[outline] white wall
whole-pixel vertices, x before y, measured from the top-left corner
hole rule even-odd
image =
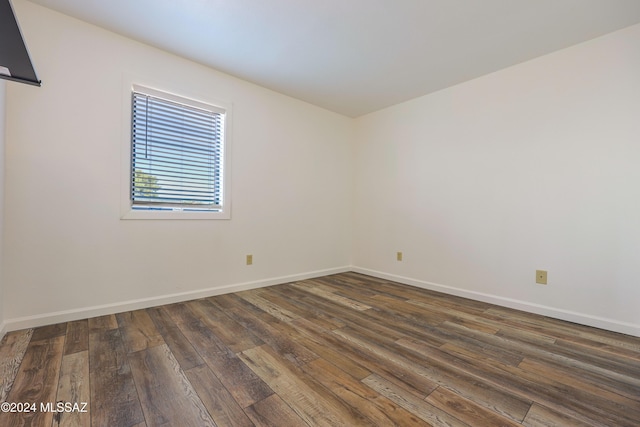
[[[353,261],[358,270],[423,286],[629,333],[640,336],[640,166],[640,24],[621,31],[357,119]],[[549,285],[535,285],[535,269],[549,270]],[[404,251],[404,262],[395,261],[395,251]]]
[[[265,89],[21,0],[13,3],[43,87],[12,85],[7,88],[7,141],[5,236],[5,296],[9,302],[4,315],[12,329],[157,303],[344,270],[350,265],[351,171],[352,120]],[[142,221],[120,220],[121,154],[128,122],[122,113],[129,94],[122,85],[129,76],[187,96],[233,102],[232,179],[232,220]],[[245,267],[245,253],[254,255],[254,265]]]
[[[5,112],[6,84],[5,80],[0,80],[0,341],[5,334],[5,325],[4,308],[5,304],[4,289],[3,239],[4,229],[4,177],[5,163],[4,158],[5,136]]]

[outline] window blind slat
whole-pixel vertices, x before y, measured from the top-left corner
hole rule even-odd
[[[221,148],[215,147],[209,150],[193,149],[181,149],[185,142],[178,144],[171,143],[167,144],[162,141],[151,141],[147,143],[139,143],[134,144],[133,149],[140,151],[143,155],[149,155],[149,151],[153,150],[155,153],[160,154],[170,155],[174,157],[184,156],[197,157],[210,157],[219,156],[221,153]]]
[[[145,160],[152,168],[154,164],[161,167],[188,168],[193,168],[198,169],[203,167],[209,169],[212,163],[214,163],[214,158],[202,160],[196,158],[181,156],[183,157],[167,157],[154,154],[155,160],[141,159],[138,164],[141,165],[145,163]]]

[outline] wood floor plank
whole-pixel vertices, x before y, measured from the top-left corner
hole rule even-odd
[[[341,370],[332,364],[322,359],[318,359],[302,367],[305,372],[322,384],[342,400],[356,409],[370,420],[375,426],[394,425],[427,426],[430,425],[385,397],[381,395],[354,378],[346,372]]]
[[[563,410],[570,415],[583,420],[606,425],[613,424],[618,426],[633,425],[630,421],[633,417],[640,419],[640,413],[631,406],[627,405],[627,413],[618,413],[620,407],[626,407],[622,404],[623,396],[612,396],[607,399],[596,399],[576,382],[571,383],[563,378],[553,378],[546,374],[541,375],[537,374],[532,375],[518,367],[507,365],[483,364],[473,357],[465,358],[452,358],[437,349],[430,348],[415,342],[402,342],[401,344],[414,350],[418,354],[426,358],[430,365],[446,364],[450,363],[462,373],[487,384],[496,386],[521,398],[536,401],[557,410]]]
[[[360,275],[356,273],[346,273],[357,275],[364,282],[364,286],[373,287],[381,293],[385,293],[402,299],[409,300],[425,301],[431,303],[436,303],[455,311],[460,311],[472,314],[477,314],[481,315],[494,306],[490,304],[465,298],[445,294],[421,288],[409,286],[393,282],[383,279],[378,279],[370,276]]]
[[[145,421],[129,364],[119,329],[107,329],[100,332],[90,333],[89,342],[89,354],[91,405],[91,427],[105,427],[120,426],[125,427],[134,426]]]
[[[0,425],[9,427],[16,426],[48,426],[52,424],[53,418],[53,412],[40,411],[40,403],[55,402],[64,345],[64,335],[35,341],[32,339],[28,346],[18,372],[13,386],[7,398],[7,402],[36,404],[36,411],[19,413],[4,412],[0,413]]]
[[[91,427],[91,422],[89,401],[90,403],[90,391],[89,358],[88,349],[84,351],[70,353],[63,356],[60,372],[60,377],[57,392],[56,402],[62,402],[66,404],[70,404],[71,411],[62,412],[57,414],[58,420],[56,427]]]
[[[300,427],[309,425],[293,411],[289,405],[277,394],[274,394],[261,401],[255,403],[244,410],[255,425],[263,427]]]
[[[218,307],[217,307],[208,300],[198,300],[188,304],[192,312],[228,347],[235,353],[264,344],[262,340],[249,330],[244,327],[234,320]]]
[[[168,346],[163,344],[128,354],[128,357],[147,426],[178,425],[185,427],[213,427],[215,424],[195,391],[183,372]]]
[[[341,306],[333,302],[294,286],[284,285],[288,292],[296,297],[314,306],[328,315],[341,320],[346,325],[356,325],[369,330],[382,338],[394,340],[404,336],[404,331],[399,331],[391,327],[386,326],[384,322],[377,322],[378,316],[370,310],[362,311],[346,310]]]
[[[115,315],[111,314],[112,315],[107,315],[90,318],[88,319],[89,333],[100,332],[107,330],[116,329],[118,328],[118,324]]]
[[[616,341],[612,340],[608,341],[599,338],[597,341],[580,337],[564,337],[562,338],[558,338],[556,343],[561,346],[567,344],[572,347],[581,349],[583,351],[590,352],[594,351],[602,355],[609,355],[622,361],[622,363],[631,363],[637,367],[640,362],[637,357],[637,355],[640,350],[635,350],[635,346],[627,345],[629,342]]]
[[[166,311],[161,308],[147,309],[149,315],[166,344],[168,345],[183,370],[187,370],[205,363],[199,354],[180,330],[170,317]]]
[[[147,313],[151,319],[155,326],[157,331],[161,335],[165,335],[168,329],[174,328],[178,327],[178,325],[163,306],[158,307],[154,307],[146,309]]]
[[[88,339],[89,330],[88,319],[78,321],[68,322],[67,327],[65,345],[64,354],[66,355],[78,352],[87,351],[89,342]]]
[[[254,326],[256,330],[261,328],[256,323],[262,323],[268,328],[277,328],[278,331],[271,330],[272,333],[284,336],[288,339],[293,340],[299,337],[298,331],[289,325],[289,321],[283,321],[257,306],[235,295],[223,295],[213,298],[209,298],[209,301],[220,310],[224,312],[244,327],[251,330],[248,326]],[[259,333],[267,332],[260,330]]]
[[[274,317],[284,322],[289,322],[300,317],[294,313],[266,299],[254,292],[249,291],[238,293],[239,297],[252,304]]]
[[[444,321],[453,317],[452,312],[456,314],[460,312],[454,312],[448,311],[444,312],[429,309],[422,306],[417,303],[413,305],[411,300],[406,301],[384,295],[375,295],[369,300],[371,305],[384,312],[398,318],[398,320],[405,320],[409,322],[415,322],[419,324],[427,324],[431,326],[436,326]]]
[[[214,304],[227,313],[230,317],[257,336],[264,342],[268,344],[289,360],[298,365],[302,365],[318,357],[316,354],[302,346],[295,341],[296,337],[300,336],[298,331],[293,327],[271,316],[249,303],[237,297],[229,295],[223,295],[209,300]]]
[[[189,340],[213,372],[227,389],[242,408],[249,406],[273,394],[271,388],[240,360],[238,356],[230,349],[202,323],[197,321],[180,325],[180,329]]]
[[[400,406],[411,413],[435,427],[468,427],[469,425],[463,422],[425,401],[420,399],[398,387],[394,384],[379,376],[373,374],[362,381],[371,388]]]
[[[0,345],[0,402],[5,402],[7,398],[8,394],[12,387],[19,368],[33,333],[33,329],[26,329],[18,331],[10,332],[4,336]]]
[[[357,311],[364,311],[369,309],[372,307],[352,299],[341,296],[333,292],[328,291],[321,288],[312,280],[292,284],[292,286],[299,288],[305,291],[316,295],[322,298],[326,299]]]
[[[399,301],[406,301],[409,299],[406,295],[387,292],[389,290],[384,288],[385,284],[389,284],[389,282],[384,280],[378,280],[370,276],[361,275],[356,273],[341,273],[337,274],[316,278],[324,283],[329,283],[337,289],[343,290],[348,289],[354,295],[362,295],[365,299],[365,301],[374,296],[381,295],[391,298],[395,298]],[[361,297],[354,297],[358,299]]]
[[[477,314],[470,314],[460,310],[452,310],[439,304],[423,301],[410,300],[406,303],[423,308],[422,313],[439,314],[445,321],[445,319],[485,333],[495,333],[499,331],[502,325],[498,321],[493,321]]]
[[[128,353],[139,351],[156,346],[161,345],[165,343],[146,310],[136,310],[123,313],[117,313],[116,318],[120,329],[122,333],[122,338],[125,348]]]
[[[364,370],[372,373],[376,373],[380,376],[415,394],[421,399],[425,397],[439,385],[414,370],[398,364],[390,364],[388,360],[383,355],[379,355],[374,352],[370,352],[362,351],[362,347],[357,343],[353,342],[349,339],[344,339],[333,333],[328,333],[319,329],[309,322],[299,324],[308,331],[308,338],[320,345],[333,349],[341,354],[344,359],[350,360],[360,366]]]
[[[192,323],[201,321],[194,313],[186,303],[177,303],[163,306],[163,308],[169,315],[178,326],[186,325]]]
[[[536,333],[547,334],[551,334],[559,339],[574,340],[585,340],[608,345],[612,347],[618,347],[636,352],[640,352],[640,343],[636,337],[615,332],[607,331],[584,325],[581,325],[517,310],[496,306],[491,306],[486,312],[487,315],[494,315],[500,318],[506,324],[519,328],[525,328]]]
[[[362,415],[346,405],[317,390],[299,374],[295,365],[283,358],[275,356],[266,344],[252,349],[246,350],[240,354],[241,359],[277,393],[307,424],[315,426],[341,426],[374,425]]]
[[[551,362],[555,362],[568,367],[582,369],[608,377],[625,384],[635,387],[640,387],[640,377],[629,375],[625,372],[621,372],[614,367],[608,366],[603,362],[593,363],[597,357],[593,355],[582,357],[574,352],[568,353],[557,346],[547,347],[543,347],[525,343],[517,343],[496,335],[480,333],[460,326],[452,323],[446,322],[442,327],[460,335],[485,342],[489,345],[493,345],[499,348],[504,348],[505,351],[514,350],[523,354],[527,354],[529,358],[534,358]]]
[[[325,360],[346,372],[349,372],[351,376],[359,380],[371,374],[371,371],[367,369],[352,358],[346,356],[344,352],[341,352],[321,342],[321,340],[316,340],[309,338],[302,338],[297,341],[305,347],[317,354],[321,358]]]
[[[610,402],[625,409],[626,414],[633,413],[633,416],[640,419],[640,389],[635,389],[635,393],[631,392],[628,397],[619,389],[609,390],[600,383],[595,384],[583,375],[578,376],[566,370],[531,360],[526,359],[517,367],[531,374],[543,376],[554,380],[554,381],[595,396],[600,396]]]
[[[501,329],[496,334],[496,335],[515,342],[520,342],[534,345],[543,346],[551,345],[556,342],[557,338],[547,334],[533,332],[526,329],[515,326],[508,326],[503,323]]]
[[[204,365],[196,367],[185,372],[187,377],[205,406],[215,423],[220,426],[235,426],[240,427],[253,426],[253,424],[233,397],[209,368],[208,366]]]
[[[397,365],[413,371],[433,382],[441,386],[445,386],[455,391],[462,396],[496,412],[517,421],[522,421],[530,406],[530,402],[502,391],[493,384],[484,382],[466,372],[461,372],[448,363],[437,363],[432,359],[427,363],[419,356],[409,357],[412,356],[396,347],[388,347],[381,343],[376,343],[350,330],[345,328],[333,332],[360,346],[364,351],[376,353],[387,360],[389,364]]]
[[[580,421],[565,414],[560,413],[544,406],[534,403],[531,408],[525,419],[523,420],[522,425],[528,427],[593,427],[593,424]]]
[[[429,403],[459,420],[470,425],[482,425],[500,427],[514,427],[522,425],[507,418],[501,416],[463,397],[444,387],[439,387],[424,400]]]
[[[375,304],[374,298],[377,296],[383,296],[396,299],[398,301],[406,301],[406,298],[402,298],[394,297],[388,294],[381,293],[378,289],[373,288],[369,289],[364,282],[360,281],[356,282],[348,279],[342,275],[332,275],[334,276],[329,276],[314,278],[313,282],[330,292],[361,302],[367,305]]]
[[[303,318],[313,322],[329,330],[339,328],[345,326],[344,322],[329,315],[316,306],[308,302],[292,293],[283,285],[279,286],[271,287],[261,294],[262,297],[276,303],[299,316],[299,318]]]
[[[507,370],[509,366],[517,366],[518,364],[512,364],[508,357],[503,360],[496,359],[494,356],[489,357],[481,350],[474,347],[463,346],[456,343],[447,343],[437,348],[437,354],[441,357],[447,357],[453,363],[457,363],[458,360],[464,360],[470,363],[477,364],[478,368],[477,371],[481,373],[483,366],[490,366],[499,369]],[[414,347],[416,343],[410,343],[400,339],[397,343],[408,348]],[[422,348],[421,344],[418,344],[417,348]]]
[[[48,339],[65,335],[67,331],[67,322],[61,323],[40,327],[34,329],[32,337],[32,341],[37,341],[41,340]]]
[[[637,358],[637,353],[624,349],[615,350],[617,349],[608,345],[581,340],[576,343],[574,340],[558,339],[555,344],[555,350],[561,354],[581,360],[590,364],[628,376],[636,378],[640,378],[640,359]]]
[[[491,361],[509,365],[516,366],[522,361],[526,353],[519,342],[510,341],[510,347],[500,346],[497,341],[493,340],[493,334],[482,334],[474,336],[464,335],[453,333],[450,338],[440,347],[443,348],[450,346],[462,348],[475,355],[488,363]],[[445,322],[441,327],[440,333],[445,334],[449,332],[448,328],[453,323],[449,322]]]
[[[520,368],[534,373],[536,372],[544,374],[547,370],[551,373],[556,372],[561,372],[569,378],[576,378],[593,385],[600,389],[618,394],[632,400],[640,401],[640,388],[634,385],[631,385],[606,376],[600,373],[592,372],[587,369],[580,368],[560,363],[556,361],[541,360],[534,357],[526,357],[519,366]]]

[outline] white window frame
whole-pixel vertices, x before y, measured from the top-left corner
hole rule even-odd
[[[232,114],[231,104],[217,100],[196,100],[195,97],[177,95],[171,92],[155,89],[146,85],[127,83],[125,89],[123,115],[124,142],[122,153],[122,180],[121,219],[152,219],[156,220],[173,219],[183,220],[188,219],[231,219],[230,171],[231,122]],[[197,108],[217,112],[223,111],[225,115],[223,133],[221,160],[221,190],[222,206],[215,210],[154,210],[134,209],[131,197],[132,174],[131,170],[132,164],[132,96],[134,92],[142,93]]]

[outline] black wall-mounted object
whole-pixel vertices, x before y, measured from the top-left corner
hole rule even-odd
[[[42,82],[38,79],[34,69],[27,49],[21,34],[20,29],[11,5],[10,0],[0,0],[0,78],[40,86]]]

